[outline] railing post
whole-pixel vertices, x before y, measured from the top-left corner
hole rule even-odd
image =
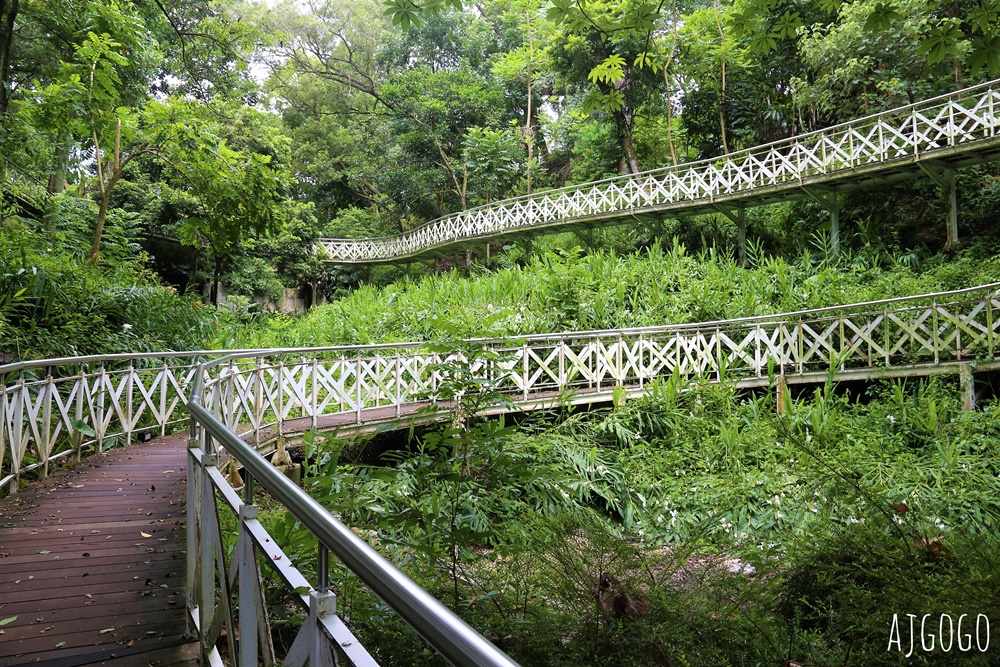
[[[356,387],[356,423],[360,425],[362,421],[362,399],[363,395],[362,390],[362,364],[361,353],[359,352],[357,357],[355,373]]]
[[[342,354],[339,359],[339,363],[337,367],[339,376],[341,389],[339,397],[339,412],[345,412],[345,399],[347,398],[346,391],[346,359]]]
[[[73,407],[73,417],[78,423],[83,421],[83,398],[87,391],[87,372],[82,364],[80,364],[80,373],[77,377],[76,384],[76,403]],[[76,459],[78,464],[83,456],[83,440],[84,436],[81,432],[76,441]],[[3,440],[0,436],[0,450],[3,450]],[[6,428],[6,422],[2,422],[1,428]],[[166,418],[162,421],[166,422]]]
[[[854,131],[853,127],[850,123],[847,128],[849,143],[850,163],[849,167],[854,167],[855,165],[854,135]]]
[[[97,419],[94,428],[96,435],[96,452],[99,453],[103,452],[103,446],[105,427],[105,401],[107,376],[105,367],[102,361],[98,377],[98,396],[96,412]]]
[[[278,405],[276,419],[278,436],[282,437],[284,434],[284,384],[283,361],[279,360],[276,372],[276,390]]]
[[[522,388],[523,400],[527,401],[529,392],[528,386],[529,376],[529,350],[527,341],[524,341],[522,348],[522,365],[523,377]]]
[[[42,471],[42,478],[48,477],[49,468],[49,458],[53,444],[51,437],[51,410],[53,387],[53,379],[50,373],[48,374],[39,399],[42,403],[41,410],[41,438],[42,442],[37,443],[38,453],[43,460]]]
[[[675,368],[677,368],[679,374],[686,374],[683,364],[683,360],[681,350],[681,337],[679,331],[675,333]]]
[[[844,320],[842,310],[839,314],[839,334],[840,350],[839,352],[841,364],[840,365],[842,371],[846,364],[846,359],[844,355],[844,346],[845,342],[844,331]]]
[[[637,371],[640,389],[644,387],[645,370],[644,357],[645,353],[643,336],[640,334],[638,338],[637,353]]]
[[[560,339],[559,344],[558,362],[559,366],[559,383],[561,392],[565,390],[568,382],[565,365],[565,354],[567,345],[565,339]]]
[[[6,381],[0,388],[0,470],[2,470],[2,464],[8,447],[8,443],[13,442],[8,430],[7,413],[8,400]],[[12,469],[13,467],[13,461],[15,454],[11,450]],[[79,461],[79,446],[77,457]],[[0,486],[0,491],[2,491],[3,486]]]
[[[989,116],[990,114],[989,133],[989,137],[995,136],[995,131],[997,123],[994,108],[994,96],[992,86],[987,89]]]
[[[198,447],[195,418],[191,417],[186,460],[186,581],[187,635],[191,638],[199,637],[194,625],[194,614],[200,599],[200,585],[199,556],[200,552],[198,520],[201,502],[201,471],[194,452]]]
[[[884,308],[883,313],[884,345],[883,349],[886,367],[891,366],[890,353],[890,347],[891,343],[890,338],[890,328],[889,323],[888,308]]]
[[[11,435],[11,461],[14,477],[11,487],[11,493],[15,493],[19,490],[20,470],[25,444],[23,430],[24,423],[25,399],[26,390],[24,376],[20,374],[15,396],[13,409],[14,413],[14,431]]]
[[[125,419],[126,423],[122,425],[125,438],[125,445],[129,445],[132,443],[133,409],[135,374],[135,369],[134,362],[130,361],[126,381],[126,392]]]
[[[395,354],[394,379],[394,391],[395,415],[398,419],[401,415],[401,385],[402,375],[400,366],[401,362],[401,356],[397,347]]]
[[[310,594],[309,611],[307,620],[309,636],[309,661],[310,667],[335,667],[336,663],[330,644],[321,628],[321,618],[336,614],[336,596],[330,592],[321,593],[313,590]]]
[[[761,340],[761,331],[760,326],[758,323],[755,327],[755,363],[756,375],[759,379],[762,375]]]
[[[932,312],[933,334],[934,362],[935,364],[939,364],[939,351],[940,347],[939,338],[939,334],[938,311],[935,297],[932,301]]]
[[[258,519],[258,508],[251,504],[240,505],[238,518],[239,528],[238,546],[239,610],[239,667],[258,667],[259,639],[263,623],[263,610],[260,605],[260,586],[254,542],[246,525],[246,521]]]
[[[254,411],[253,419],[254,445],[260,445],[260,428],[263,422],[263,376],[262,359],[258,357],[255,364]]]
[[[954,120],[954,102],[950,99],[948,100],[949,120],[949,146],[954,146],[956,143],[956,136]]]
[[[236,411],[234,398],[235,394],[234,360],[230,360],[227,365],[225,372],[221,372],[217,381],[221,384],[225,382],[220,388],[220,413],[223,417],[223,421],[229,429],[235,430],[235,415]]]
[[[798,373],[801,374],[804,372],[804,327],[802,319],[800,317],[797,323],[797,353],[798,357],[797,364]]]
[[[164,359],[160,384],[160,437],[166,436],[166,425],[169,420],[167,413],[167,393],[170,385],[169,378],[172,372],[169,367],[165,359]]]
[[[623,387],[626,374],[622,360],[622,350],[623,340],[621,334],[618,337],[616,348],[616,357],[615,361],[616,365],[616,384]]]
[[[987,331],[988,351],[991,358],[994,356],[994,337],[993,326],[992,303],[993,298],[992,293],[988,291],[986,295]]]
[[[312,358],[310,384],[311,382],[311,404],[310,408],[312,417],[311,423],[313,429],[318,428],[318,415],[319,411],[318,404],[318,362],[315,353]]]
[[[210,636],[215,613],[215,570],[216,556],[215,541],[216,537],[214,529],[215,513],[214,491],[209,469],[217,466],[217,456],[203,451],[200,475],[199,522],[198,553],[200,573],[199,590],[199,625],[203,654],[210,652],[213,648],[207,645]],[[188,551],[192,550],[188,544]],[[210,434],[207,440],[211,441]]]

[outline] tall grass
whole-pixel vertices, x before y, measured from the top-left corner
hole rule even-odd
[[[475,269],[470,277],[454,272],[404,280],[384,287],[364,286],[299,318],[277,317],[249,326],[232,326],[226,344],[244,347],[352,344],[428,339],[440,334],[440,323],[446,321],[465,329],[470,336],[479,335],[478,323],[494,315],[496,334],[509,335],[587,329],[607,329],[722,319],[813,308],[965,287],[1000,279],[1000,258],[968,255],[919,270],[885,257],[843,256],[836,264],[807,252],[794,261],[751,253],[751,266],[742,269],[733,259],[710,248],[693,255],[677,242],[667,249],[655,243],[646,253],[623,256],[603,250],[586,255],[576,251],[534,255],[527,264],[490,271]]]

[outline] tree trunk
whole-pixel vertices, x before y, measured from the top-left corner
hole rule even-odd
[[[640,169],[635,151],[631,131],[630,133],[621,137],[621,145],[624,151],[628,164],[631,173],[635,174],[640,172]]]
[[[66,178],[70,148],[70,140],[68,139],[61,145],[57,146],[53,155],[53,159],[52,170],[49,177],[47,188],[48,194],[58,194],[65,191],[67,182]]]
[[[210,300],[213,308],[218,308],[218,299],[219,285],[221,274],[221,257],[217,254],[213,252],[213,273],[212,284],[210,290]]]
[[[19,0],[0,0],[0,116],[6,115],[9,103],[10,95],[10,55],[13,38],[13,30],[16,17],[19,10]]]
[[[91,260],[95,265],[99,260],[99,252],[108,209],[111,191],[111,187],[105,187],[102,193],[98,217],[93,238]]]

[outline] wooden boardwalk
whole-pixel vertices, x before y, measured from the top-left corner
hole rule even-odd
[[[158,666],[199,664],[197,644],[185,639],[185,496],[186,434],[180,434],[98,455],[57,473],[21,492],[0,501],[0,624],[0,666],[29,665],[72,667],[77,665]]]

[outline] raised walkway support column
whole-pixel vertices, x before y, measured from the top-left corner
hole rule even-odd
[[[958,245],[957,212],[957,192],[955,174],[955,170],[947,167],[942,168],[940,172],[922,162],[917,162],[919,168],[933,180],[944,192],[947,210],[946,233],[945,249],[951,249]]]
[[[746,242],[747,244],[746,229],[746,224],[745,207],[728,208],[717,204],[712,204],[715,208],[729,219],[736,224],[737,228],[738,258],[741,266],[745,268],[747,265]]]
[[[830,215],[830,249],[833,255],[839,254],[840,236],[839,203],[836,191],[831,189],[821,189],[814,187],[803,187],[802,190],[825,209]]]
[[[957,216],[957,201],[955,169],[948,169],[944,171],[945,193],[947,201],[947,233],[946,248],[952,248],[958,244]]]

